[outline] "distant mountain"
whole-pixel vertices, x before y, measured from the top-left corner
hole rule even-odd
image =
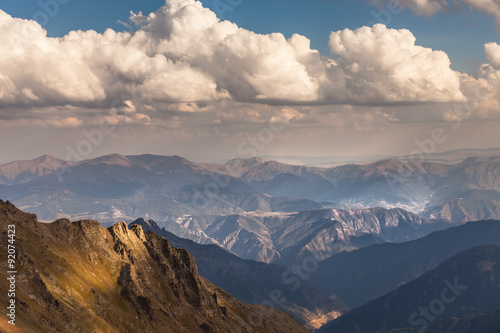
[[[341,253],[319,263],[318,268],[311,276],[311,282],[334,293],[343,299],[353,308],[360,306],[373,299],[382,295],[403,284],[411,281],[439,265],[451,257],[461,252],[480,245],[500,244],[500,221],[478,221],[441,231],[435,232],[423,238],[408,242],[397,244],[387,243],[368,247],[354,251]]]
[[[122,222],[105,230],[96,221],[82,221],[71,223],[67,220],[59,220],[51,224],[39,223],[34,215],[26,214],[17,209],[12,204],[0,201],[0,236],[3,244],[8,244],[8,225],[15,225],[15,246],[17,250],[16,268],[16,328],[23,332],[222,332],[309,332],[289,315],[265,306],[245,305],[226,292],[199,276],[194,259],[186,250],[172,247],[167,240],[151,232],[145,232],[138,224],[129,228]],[[3,304],[10,304],[7,291],[9,287],[7,261],[3,260],[1,264],[0,299]],[[7,258],[7,247],[3,245],[0,251],[3,258]],[[1,328],[9,325],[2,319]]]
[[[317,260],[322,260],[342,251],[350,251],[375,244],[386,242],[402,242],[422,237],[434,231],[444,229],[453,225],[451,221],[443,220],[426,219],[400,209],[372,208],[374,209],[354,209],[348,210],[330,209],[307,211],[296,213],[266,213],[260,212],[240,214],[209,216],[185,216],[174,221],[158,222],[160,226],[171,232],[196,241],[202,235],[206,238],[243,258],[290,265],[311,257]],[[192,233],[183,232],[181,227]]]
[[[373,207],[400,208],[430,217],[452,219],[458,223],[472,220],[490,218],[500,219],[498,207],[500,194],[500,157],[469,158],[456,164],[386,160],[364,165],[347,165],[331,168],[296,166],[257,158],[231,160],[225,164],[195,163],[178,156],[167,157],[150,155],[124,156],[113,154],[70,165],[47,156],[29,162],[14,162],[0,167],[0,197],[9,199],[25,209],[38,214],[41,219],[47,220],[64,217],[71,218],[92,218],[107,222],[123,219],[132,220],[137,216],[145,216],[160,221],[174,216],[199,215],[239,214],[256,211],[273,212],[287,212],[327,208],[369,208]],[[53,165],[60,163],[62,167],[54,171]]]
[[[2,165],[0,165],[0,185],[9,185],[26,183],[36,178],[50,174],[64,166],[72,165],[72,162],[68,162],[46,155],[36,158],[37,159],[22,161],[18,161]]]
[[[279,161],[285,163],[312,166],[339,166],[349,164],[367,164],[386,159],[389,159],[403,161],[407,161],[415,159],[415,156],[411,155],[400,155],[402,156],[386,155],[346,156],[290,156],[268,155],[264,155],[260,158]],[[460,149],[428,154],[418,157],[423,158],[425,162],[429,162],[453,164],[462,162],[464,160],[471,157],[487,157],[500,156],[500,147],[496,148],[480,149]]]
[[[483,219],[497,219],[500,215],[500,201],[498,192],[492,193],[490,198],[495,200],[473,198],[467,199],[459,199],[455,200],[429,208],[422,215],[431,218],[442,218],[457,221],[462,221],[466,222],[471,221],[475,221]]]
[[[348,309],[344,303],[334,295],[316,287],[306,280],[301,279],[288,268],[277,265],[261,263],[249,260],[244,260],[215,245],[201,245],[189,240],[180,238],[161,228],[152,220],[147,221],[141,218],[135,221],[130,225],[139,225],[146,231],[151,231],[167,239],[172,246],[188,250],[194,256],[200,275],[206,278],[211,282],[229,292],[242,302],[250,304],[266,304],[291,314],[301,322],[306,324],[311,328],[318,328],[323,324],[337,317]],[[276,291],[280,291],[277,298]]]
[[[500,246],[491,245],[474,248],[458,254],[419,278],[381,297],[347,313],[319,330],[320,333],[334,332],[339,333],[366,333],[415,331],[422,332],[467,332],[467,330],[452,329],[453,325],[457,324],[466,329],[471,329],[463,324],[468,320],[467,316],[474,316],[491,313],[500,307]],[[477,317],[474,324],[480,327],[485,324],[490,332],[493,327],[498,327],[498,320],[497,313],[481,317]],[[441,321],[439,328],[430,326]],[[481,329],[473,332],[483,332]],[[488,318],[486,322],[481,321]]]

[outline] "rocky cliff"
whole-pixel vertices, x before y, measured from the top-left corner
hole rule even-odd
[[[0,299],[3,304],[9,304],[8,293],[10,286],[7,280],[7,263],[8,225],[15,225],[14,245],[16,249],[16,328],[0,320],[0,328],[14,332],[18,329],[25,332],[240,332],[308,332],[289,315],[264,306],[244,305],[229,294],[198,275],[197,267],[193,258],[188,251],[175,248],[165,239],[151,232],[144,232],[140,226],[133,226],[129,229],[124,222],[105,229],[97,221],[81,221],[72,223],[63,219],[47,224],[38,222],[35,215],[23,213],[11,204],[0,201],[0,236],[2,260],[0,264]]]

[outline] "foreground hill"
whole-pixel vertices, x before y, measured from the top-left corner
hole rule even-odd
[[[71,223],[67,220],[59,220],[50,224],[39,223],[34,215],[23,213],[11,204],[0,201],[0,233],[2,245],[8,242],[8,225],[15,225],[16,268],[18,272],[16,286],[16,327],[25,332],[226,332],[308,332],[305,328],[288,315],[264,306],[244,305],[226,292],[199,276],[194,259],[186,250],[174,248],[163,238],[151,232],[145,232],[137,225],[130,228],[123,222],[106,229],[94,221],[82,221]],[[7,294],[9,287],[6,274],[8,270],[5,259],[0,265],[0,299],[3,305],[8,303]],[[7,248],[3,245],[0,251],[2,258],[7,258]],[[0,325],[7,325],[3,320]]]
[[[419,278],[373,301],[342,316],[336,320],[320,329],[319,333],[371,333],[415,331],[425,332],[428,327],[428,332],[463,332],[468,330],[459,330],[456,328],[468,329],[465,321],[475,321],[476,327],[481,327],[481,323],[489,326],[488,332],[494,332],[489,329],[494,326],[498,327],[498,312],[492,312],[500,307],[500,245],[491,245],[474,248],[458,254]],[[476,316],[475,320],[466,316]],[[460,325],[453,330],[454,325]],[[476,317],[483,314],[484,317]]]
[[[216,245],[202,245],[189,240],[180,238],[160,227],[152,220],[137,219],[130,225],[140,225],[145,231],[149,230],[167,239],[171,245],[188,250],[195,258],[200,274],[216,285],[229,292],[243,302],[253,304],[267,304],[280,310],[286,311],[311,328],[318,328],[323,324],[337,317],[348,310],[347,306],[336,296],[311,284],[307,279],[302,279],[289,269],[283,266],[242,259]]]
[[[341,253],[319,263],[318,268],[311,276],[311,282],[336,294],[354,308],[360,306],[373,299],[381,296],[401,285],[413,280],[442,263],[456,254],[474,247],[483,245],[500,244],[500,221],[487,221],[471,222],[464,225],[433,233],[423,238],[408,242],[398,244],[390,243],[376,245],[350,252]]]

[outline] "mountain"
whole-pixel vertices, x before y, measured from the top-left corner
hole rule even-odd
[[[398,244],[387,243],[368,247],[354,251],[340,253],[319,263],[318,268],[310,277],[311,282],[339,296],[353,308],[360,306],[373,299],[379,297],[403,284],[411,281],[439,265],[451,257],[461,252],[480,245],[500,244],[500,221],[487,221],[471,222],[464,225],[436,232],[417,240]]]
[[[341,208],[346,209],[378,207],[391,208],[401,208],[429,218],[450,219],[457,223],[490,218],[500,219],[498,206],[500,201],[500,157],[483,157],[469,158],[457,164],[390,160],[385,160],[363,165],[347,165],[331,168],[296,166],[257,158],[231,160],[225,164],[195,163],[178,156],[160,156],[150,155],[128,156],[114,154],[75,163],[62,161],[46,156],[30,161],[14,162],[0,167],[0,197],[9,199],[22,208],[38,215],[43,220],[62,218],[82,219],[87,218],[110,222],[120,219],[132,221],[138,216],[146,216],[157,221],[185,215],[220,215],[239,214],[257,211],[270,212],[293,212],[326,208]],[[54,170],[54,165],[61,166]]]
[[[271,213],[257,212],[240,214],[207,216],[188,216],[157,223],[162,227],[177,235],[197,241],[202,236],[221,246],[243,258],[290,265],[311,257],[319,261],[343,251],[350,251],[375,244],[386,242],[402,242],[422,237],[434,231],[444,229],[453,225],[451,221],[427,219],[400,209],[372,208],[374,209],[352,209],[348,210],[332,209],[305,211],[298,213]]]
[[[420,332],[426,332],[426,328],[439,321],[449,319],[449,321],[442,323],[446,328],[436,332],[450,331],[450,326],[461,320],[467,320],[467,316],[474,316],[491,313],[500,307],[500,246],[491,245],[473,248],[458,254],[419,278],[381,297],[347,313],[319,330],[320,333],[336,332],[334,333],[367,332],[373,333],[382,332],[403,332],[408,329]],[[489,319],[490,325],[498,325],[498,316],[494,315],[495,320]],[[457,329],[452,332],[462,332]]]
[[[26,183],[36,178],[46,175],[51,174],[56,170],[64,166],[71,165],[74,163],[68,162],[46,155],[44,155],[33,160],[17,161],[8,164],[0,165],[0,185],[9,185]]]
[[[386,159],[390,159],[402,161],[407,161],[415,159],[414,155],[393,156],[389,155],[345,156],[290,156],[268,155],[263,155],[262,158],[269,160],[273,160],[280,161],[284,163],[301,165],[314,166],[314,165],[323,167],[328,166],[339,166],[349,164],[367,164]],[[419,159],[423,158],[425,162],[434,162],[452,164],[459,163],[468,158],[473,157],[487,157],[500,156],[500,147],[495,148],[481,149],[463,149],[453,150],[436,153],[426,153],[425,156],[419,156]]]
[[[425,211],[422,215],[431,218],[443,218],[455,221],[462,221],[466,222],[471,221],[475,221],[483,219],[494,219],[500,217],[500,196],[498,192],[490,194],[490,198],[494,198],[494,201],[480,198],[459,199],[435,206],[431,207]]]
[[[8,291],[11,286],[7,278],[10,270],[16,269],[15,298],[16,327],[24,332],[238,332],[308,332],[305,328],[288,315],[268,307],[257,305],[244,305],[228,293],[199,276],[194,259],[187,250],[174,248],[163,238],[136,225],[130,228],[123,222],[106,229],[94,221],[81,221],[72,223],[62,218],[52,223],[39,223],[34,215],[23,213],[11,204],[0,201],[0,234],[3,244],[13,243],[17,252],[14,268],[7,268],[7,259],[1,262],[0,300],[4,304],[9,304]],[[3,258],[7,258],[7,246],[3,246],[0,251]],[[10,325],[1,320],[0,325],[10,329]],[[10,237],[8,231],[15,228],[15,236]]]
[[[453,333],[457,332],[466,333],[474,333],[478,332],[485,333],[496,333],[500,332],[500,308],[490,313],[468,316],[461,318],[451,318],[443,320],[429,326],[425,331],[425,333]],[[416,328],[412,330],[408,332],[417,332]]]
[[[242,259],[215,245],[201,245],[189,240],[180,238],[160,227],[152,220],[147,221],[141,218],[135,221],[130,225],[140,225],[144,231],[151,231],[165,238],[173,246],[188,250],[195,258],[200,275],[207,279],[211,282],[229,292],[242,302],[252,304],[266,304],[280,310],[290,313],[297,319],[311,328],[318,328],[328,321],[334,319],[348,310],[347,306],[336,296],[311,284],[307,279],[302,279],[287,268],[279,265],[268,264]]]
[[[160,220],[170,216],[243,213],[258,210],[269,212],[308,210],[322,208],[339,208],[398,207],[434,218],[452,219],[457,222],[500,217],[497,209],[491,213],[483,207],[498,206],[500,191],[500,157],[474,157],[455,164],[427,162],[384,160],[364,165],[346,165],[330,168],[296,166],[256,158],[231,160],[225,164],[195,163],[178,156],[160,156],[150,155],[128,156],[114,154],[75,163],[65,162],[46,156],[30,161],[14,162],[0,167],[0,197],[11,199],[18,205],[38,214],[45,220],[64,217],[77,218],[97,218],[105,222],[119,218],[132,220],[138,215]]]
[[[194,163],[178,156],[156,156],[152,155],[126,156],[115,154],[75,163],[63,164],[59,169],[47,168],[41,162],[45,157],[31,161],[30,168],[47,171],[37,176],[31,175],[30,181],[16,181],[24,177],[19,167],[0,183],[0,197],[9,199],[30,212],[35,213],[43,220],[50,220],[60,218],[83,219],[97,219],[103,222],[113,222],[117,219],[131,220],[138,215],[151,217],[158,220],[186,214],[199,214],[242,213],[248,211],[291,211],[327,208],[340,206],[327,202],[317,202],[307,199],[298,199],[287,196],[281,197],[273,197],[257,190],[235,173],[237,170],[229,166],[205,163]],[[13,169],[12,165],[22,164],[25,162],[16,162],[1,167],[8,171]]]

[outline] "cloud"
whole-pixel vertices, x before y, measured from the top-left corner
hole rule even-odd
[[[496,68],[500,68],[500,46],[496,43],[488,43],[486,44],[485,45],[485,54],[487,59],[492,66]]]
[[[472,9],[477,10],[494,17],[497,22],[497,28],[500,28],[500,2],[497,0],[465,0],[461,1],[455,0],[399,0],[400,6],[411,9],[415,13],[418,15],[423,15],[432,16],[439,12],[453,7],[460,3],[465,3]],[[379,4],[383,1],[380,0],[373,0],[372,3]]]
[[[445,120],[456,122],[461,122],[469,119],[480,120],[500,120],[500,46],[496,43],[487,43],[484,48],[486,57],[489,62],[480,66],[478,73],[474,76],[466,74],[460,74],[461,88],[468,101],[462,103],[455,103],[445,115]]]
[[[464,0],[464,2],[468,4],[472,9],[478,10],[484,13],[488,14],[492,16],[496,19],[497,23],[497,29],[500,29],[500,2],[497,0]]]
[[[447,2],[443,0],[400,0],[395,2],[400,6],[410,9],[418,15],[422,15],[431,16],[435,15],[436,13],[442,10],[447,7]],[[382,0],[372,0],[372,3],[376,5],[381,5]]]
[[[110,29],[101,34],[94,31],[74,31],[61,38],[49,38],[43,28],[35,22],[11,17],[0,10],[0,105],[38,107],[67,105],[111,109],[129,100],[137,109],[144,110],[158,103],[175,104],[230,100],[252,103],[291,104],[381,104],[460,101],[464,98],[460,91],[458,73],[451,71],[447,54],[415,45],[415,38],[409,31],[388,29],[381,25],[331,33],[330,45],[334,58],[326,57],[310,47],[310,42],[305,36],[295,35],[288,39],[279,33],[263,35],[241,28],[231,22],[219,20],[214,13],[195,0],[168,0],[159,10],[146,16],[131,13],[131,21],[138,25],[136,32],[116,32]],[[184,107],[177,110],[192,111]]]
[[[331,33],[329,45],[332,52],[340,56],[332,70],[333,75],[345,81],[344,91],[340,90],[348,100],[356,100],[360,103],[393,102],[436,102],[465,101],[464,97],[460,90],[459,73],[450,69],[450,61],[446,53],[415,45],[416,40],[412,33],[405,29],[400,30],[390,29],[380,24],[370,27],[363,27],[353,31],[348,29]],[[338,90],[332,90],[331,94],[339,94]]]

